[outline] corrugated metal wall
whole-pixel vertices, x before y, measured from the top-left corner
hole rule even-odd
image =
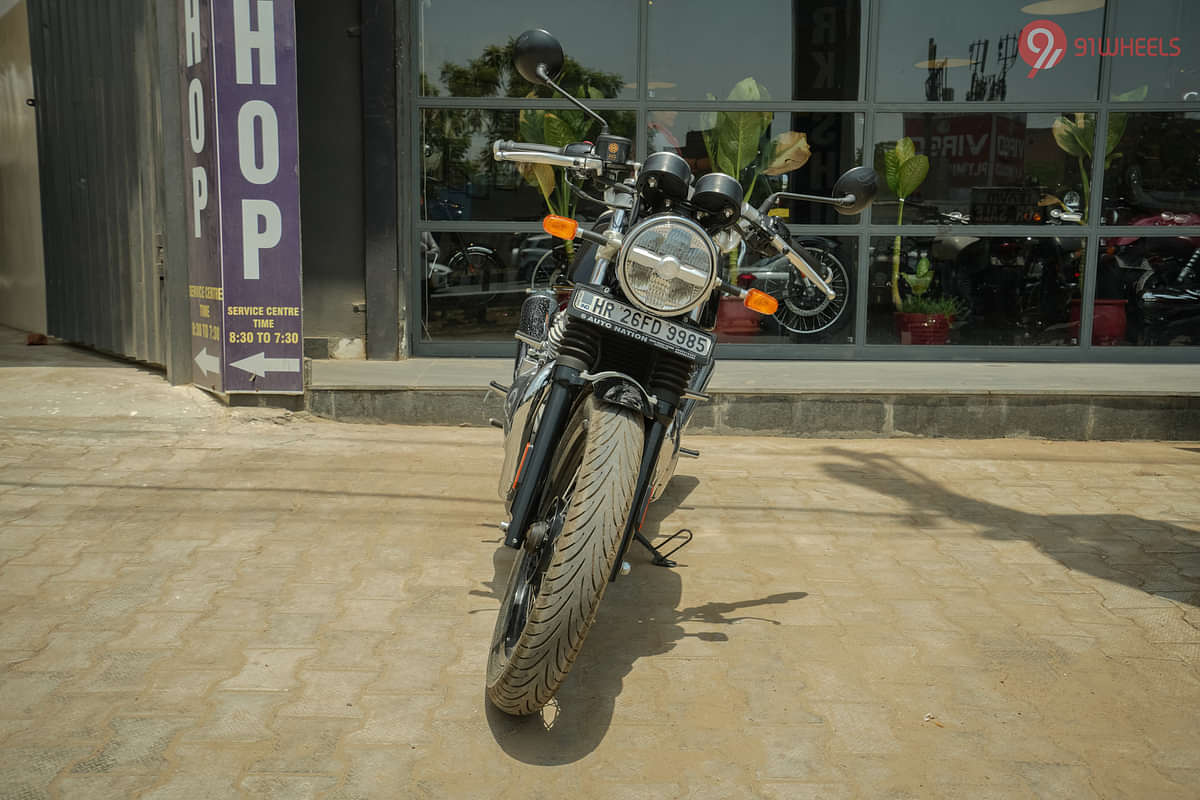
[[[162,117],[160,111],[158,35],[154,0],[29,0],[30,34],[37,98],[49,334],[109,352],[156,364],[165,364],[168,349],[164,333],[166,295],[162,264],[165,234]]]

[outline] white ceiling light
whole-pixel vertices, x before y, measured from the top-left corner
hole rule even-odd
[[[1042,0],[1023,7],[1021,11],[1026,14],[1044,16],[1065,15],[1086,12],[1104,8],[1107,0]]]

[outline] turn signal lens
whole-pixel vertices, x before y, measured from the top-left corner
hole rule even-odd
[[[776,299],[770,295],[758,289],[750,289],[744,299],[744,306],[765,315],[770,315],[775,313],[778,307],[778,303]]]
[[[574,240],[578,227],[578,222],[571,218],[555,215],[547,215],[542,222],[543,230],[552,236],[565,240]]]

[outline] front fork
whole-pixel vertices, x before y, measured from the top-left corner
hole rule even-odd
[[[524,541],[526,530],[536,509],[552,458],[582,382],[579,369],[558,363],[554,369],[550,379],[552,385],[542,411],[541,419],[533,439],[527,446],[515,476],[516,490],[511,506],[511,517],[506,530],[505,545],[520,550]]]
[[[675,409],[667,403],[659,401],[656,410],[656,416],[647,430],[642,457],[637,478],[635,493],[625,525],[619,549],[610,576],[610,582],[615,580],[620,571],[622,562],[634,536],[640,529],[650,500],[656,463],[663,445],[671,418]]]

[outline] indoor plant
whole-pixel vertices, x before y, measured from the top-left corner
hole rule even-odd
[[[744,200],[749,203],[760,176],[776,176],[798,169],[806,164],[811,153],[805,132],[785,131],[763,143],[763,138],[769,131],[774,115],[772,111],[716,111],[701,113],[700,120],[703,140],[712,170],[725,173],[737,179],[745,187]],[[752,77],[747,77],[734,86],[726,99],[731,102],[754,102],[771,100],[766,88]],[[737,249],[729,252],[728,280],[736,281]],[[717,101],[716,97],[709,93],[708,100]]]

